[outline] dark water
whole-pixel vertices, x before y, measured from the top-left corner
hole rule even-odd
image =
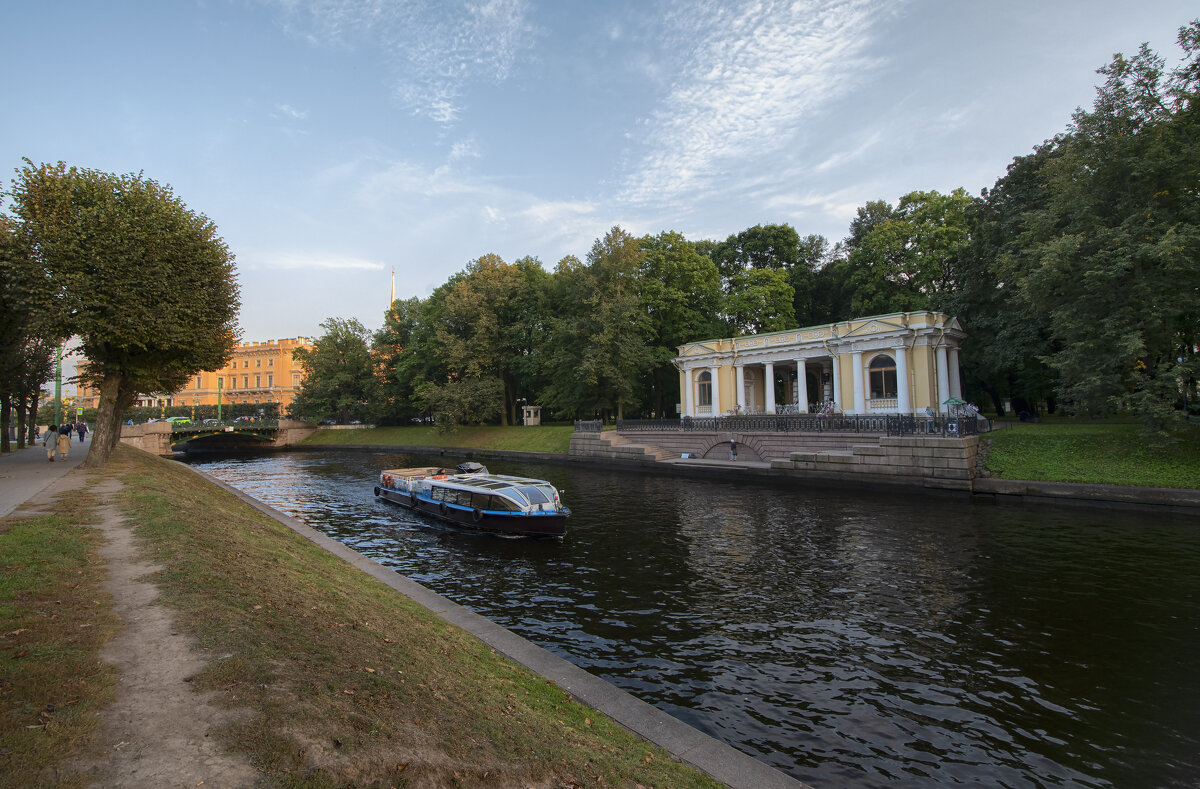
[[[207,471],[759,759],[819,787],[929,786],[967,783],[1011,787],[1066,786],[1162,787],[1200,786],[1200,524],[1194,519],[970,504],[960,499],[808,490],[785,486],[677,479],[583,467],[487,462],[490,470],[541,477],[557,484],[574,513],[563,541],[512,540],[450,531],[374,498],[371,487],[380,469],[440,462],[401,454],[333,453],[192,460]]]

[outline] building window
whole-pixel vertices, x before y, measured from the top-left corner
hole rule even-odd
[[[268,374],[268,381],[267,385],[269,389],[273,387],[273,374]]]
[[[197,375],[196,380],[196,386],[197,390],[198,390],[202,388],[202,377],[201,375]]]
[[[261,389],[261,375],[256,374],[255,379],[255,389]]]
[[[274,358],[273,357],[268,359],[268,366],[273,367]]]
[[[249,376],[247,375],[243,375],[243,388],[245,389],[249,389]]]
[[[704,371],[699,375],[697,380],[698,396],[698,406],[712,406],[712,380],[710,371]]]
[[[256,364],[255,366],[257,367],[261,367],[261,362],[262,360],[263,359],[259,358],[255,360]]]
[[[897,397],[897,378],[895,362],[890,356],[880,355],[871,361],[869,369],[871,399],[888,399]]]

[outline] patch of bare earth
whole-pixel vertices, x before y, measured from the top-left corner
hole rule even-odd
[[[197,692],[189,682],[204,667],[204,660],[189,639],[176,631],[169,608],[154,604],[159,591],[144,578],[162,568],[138,561],[132,532],[113,503],[98,508],[106,546],[101,552],[108,565],[108,589],[125,627],[107,646],[101,656],[120,670],[116,701],[102,712],[99,742],[93,754],[65,766],[67,770],[83,772],[93,787],[178,787],[231,788],[252,786],[259,775],[244,757],[227,752],[210,732],[230,720],[233,714],[210,703],[218,694]],[[111,501],[121,486],[117,480],[106,480],[91,488],[103,500]]]

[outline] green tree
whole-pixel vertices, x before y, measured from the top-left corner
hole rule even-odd
[[[787,271],[773,268],[750,268],[735,273],[730,282],[722,311],[726,318],[726,329],[729,336],[779,331],[797,326],[794,309],[795,289],[790,285]]]
[[[326,332],[313,343],[313,348],[298,348],[293,351],[293,357],[300,365],[303,372],[301,388],[291,406],[292,413],[309,419],[320,420],[335,419],[340,425],[367,416],[375,396],[376,386],[367,331],[357,319],[330,318],[319,324]]]
[[[417,415],[415,388],[427,378],[424,373],[429,361],[421,358],[422,347],[419,341],[422,316],[421,300],[414,298],[394,301],[385,313],[383,325],[372,338],[371,347],[372,370],[376,379],[376,394],[371,413],[372,421],[381,424],[403,423]]]
[[[500,399],[496,409],[503,425],[516,421],[516,402],[523,390],[523,380],[537,371],[537,363],[531,360],[541,345],[542,319],[540,308],[540,295],[547,275],[535,258],[524,258],[516,264],[507,264],[497,255],[487,254],[472,262],[446,295],[444,316],[436,332],[446,364],[453,370],[456,382],[474,378],[493,378],[501,382]]]
[[[100,390],[100,400],[91,449],[85,466],[103,466],[119,439],[121,415],[139,394],[176,391],[197,371],[218,369],[227,361],[236,342],[236,319],[239,303],[233,259],[211,220],[188,209],[168,188],[139,174],[118,175],[66,167],[63,163],[35,166],[27,160],[12,187],[13,210],[42,276],[31,285],[32,308],[51,317],[47,337],[75,335],[88,364],[79,372],[79,380]]]
[[[960,256],[969,242],[969,226],[965,215],[972,199],[960,187],[947,196],[936,192],[912,192],[902,197],[894,210],[883,212],[877,204],[868,204],[866,211],[861,209],[847,244],[850,250],[848,264],[852,270],[850,281],[853,291],[850,308],[857,315],[942,309],[955,284],[953,277]]]
[[[677,356],[679,345],[717,336],[723,329],[719,317],[721,302],[720,274],[712,260],[698,253],[694,244],[676,232],[665,232],[640,239],[643,261],[640,277],[641,297],[650,321],[652,365],[650,369],[650,407],[661,418],[679,402],[679,375],[672,361]]]
[[[1030,253],[1034,260],[1021,283],[1023,296],[1035,313],[1045,316],[1055,347],[1046,360],[1058,372],[1060,396],[1075,410],[1099,414],[1127,408],[1141,415],[1149,428],[1164,428],[1180,416],[1183,398],[1200,375],[1197,347],[1200,337],[1200,104],[1200,20],[1180,30],[1179,42],[1184,54],[1183,63],[1168,74],[1161,58],[1144,45],[1134,57],[1117,56],[1100,71],[1106,78],[1090,111],[1077,110],[1068,131],[1056,140],[1054,154],[1046,163],[1048,200],[1031,222]]]

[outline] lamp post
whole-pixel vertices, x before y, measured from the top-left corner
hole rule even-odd
[[[222,390],[223,378],[219,376],[217,384],[217,417],[219,423],[222,419]]]

